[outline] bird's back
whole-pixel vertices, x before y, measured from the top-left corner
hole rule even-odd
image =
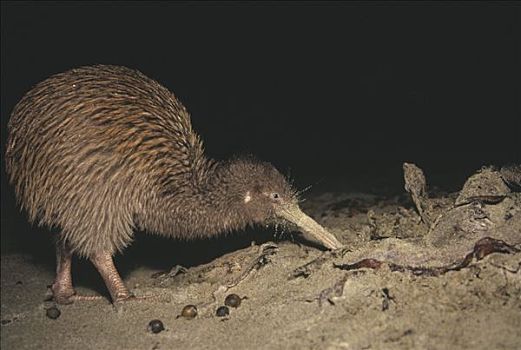
[[[19,200],[28,211],[32,220],[39,219],[47,224],[64,226],[68,221],[85,219],[89,212],[95,213],[97,204],[106,208],[136,202],[134,196],[144,198],[146,192],[161,190],[175,190],[176,183],[195,177],[206,164],[201,140],[192,129],[189,113],[168,89],[137,71],[123,67],[101,65],[74,69],[55,75],[38,84],[24,96],[14,109],[9,122],[9,134],[6,157],[7,169]],[[129,208],[129,213],[135,208]]]

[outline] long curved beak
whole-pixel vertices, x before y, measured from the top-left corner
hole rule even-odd
[[[323,227],[310,217],[303,212],[302,211],[297,204],[291,204],[285,205],[277,208],[276,213],[279,216],[290,222],[294,223],[302,232],[309,235],[321,243],[326,247],[330,249],[338,249],[344,246],[330,233]]]

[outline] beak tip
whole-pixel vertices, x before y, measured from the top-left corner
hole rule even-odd
[[[335,244],[331,244],[327,245],[327,248],[330,250],[336,250],[344,248],[345,246],[338,241],[337,241],[335,242],[333,243]]]
[[[280,215],[287,220],[295,224],[304,232],[308,234],[327,248],[331,250],[341,249],[345,246],[339,242],[336,237],[329,232],[323,227],[310,217],[305,214],[296,206],[283,211],[282,211]]]

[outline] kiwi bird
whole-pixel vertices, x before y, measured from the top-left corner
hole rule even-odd
[[[270,164],[250,157],[237,157],[224,161],[216,161],[205,156],[201,139],[192,128],[190,114],[174,94],[154,80],[135,70],[120,66],[99,65],[78,68],[54,75],[38,84],[26,94],[14,108],[8,126],[9,132],[6,155],[6,168],[20,206],[27,211],[30,222],[40,225],[57,228],[56,245],[57,264],[55,281],[50,288],[57,303],[70,303],[78,298],[72,285],[71,260],[73,254],[89,259],[101,275],[114,303],[132,298],[113,262],[113,255],[131,244],[135,230],[182,239],[204,238],[235,230],[240,230],[249,225],[275,223],[292,223],[330,249],[341,248],[341,244],[334,236],[300,210],[296,193],[285,177]]]

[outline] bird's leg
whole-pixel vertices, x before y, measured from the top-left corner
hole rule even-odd
[[[72,257],[72,253],[65,243],[58,242],[56,245],[56,255],[57,259],[56,276],[55,280],[51,287],[53,298],[58,304],[69,304],[73,302],[72,297],[76,294],[72,284],[71,267]]]
[[[126,300],[134,296],[129,292],[129,291],[122,280],[113,262],[112,257],[110,253],[103,252],[94,255],[90,259],[93,264],[96,268],[102,277],[108,289],[112,299],[113,303]]]
[[[58,242],[56,245],[56,255],[57,259],[56,276],[54,283],[51,285],[52,299],[59,304],[70,304],[77,300],[86,301],[97,300],[101,299],[101,296],[87,296],[77,295],[73,287],[72,282],[71,266],[72,264],[72,252],[66,243]]]

